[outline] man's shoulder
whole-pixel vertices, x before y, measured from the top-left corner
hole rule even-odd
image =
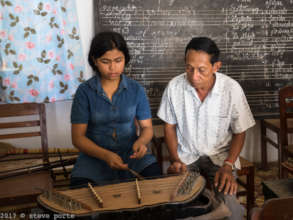
[[[216,75],[220,82],[220,83],[226,85],[224,86],[231,89],[240,88],[241,88],[240,84],[236,80],[229,76],[225,74],[217,72]]]
[[[181,73],[183,74],[178,75],[171,79],[169,83],[168,82],[168,87],[171,88],[177,88],[183,86],[186,81],[186,73]]]

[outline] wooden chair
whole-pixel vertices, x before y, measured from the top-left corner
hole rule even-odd
[[[269,143],[278,150],[278,161],[279,173],[279,177],[282,177],[282,171],[281,167],[282,159],[282,147],[281,149],[282,142],[281,138],[282,138],[284,142],[284,135],[281,135],[281,130],[283,130],[282,126],[281,125],[281,118],[276,118],[278,119],[267,119],[261,120],[261,168],[264,169],[268,169],[267,154],[267,143]],[[292,134],[293,132],[293,118],[287,117],[288,118],[286,128],[286,132]],[[284,103],[285,102],[280,102],[281,100],[280,93],[285,93],[281,91],[285,91],[281,89],[279,93],[279,97],[280,111],[285,108]],[[267,132],[269,130],[276,134],[276,139],[272,138]],[[287,87],[286,91],[293,87],[291,86],[292,87]]]
[[[254,178],[255,168],[254,164],[248,161],[241,157],[240,158],[241,166],[241,170],[238,170],[237,174],[240,178],[242,176],[246,176],[246,181],[242,181],[239,177],[237,180],[238,183],[242,186],[243,186],[244,190],[238,191],[237,196],[237,197],[242,196],[246,196],[247,216],[248,218],[248,214],[250,210],[254,207],[255,201],[254,188],[255,190],[254,182]],[[163,149],[162,145],[164,141],[164,129],[163,125],[155,125],[154,127],[153,125],[154,131],[154,136],[152,141],[154,145],[153,153],[154,151],[158,162],[161,167],[162,171],[163,169],[163,164],[165,161],[169,161],[168,156],[164,156]]]
[[[4,118],[17,117],[13,122],[0,122],[0,129],[6,131],[5,134],[0,134],[0,140],[7,139],[24,138],[31,137],[40,136],[41,140],[41,144],[43,156],[43,161],[48,163],[48,141],[47,136],[46,119],[45,106],[44,104],[30,103],[23,104],[0,104],[0,118]],[[29,131],[15,133],[14,131],[10,131],[7,129],[25,128],[29,127],[38,128],[38,131]],[[38,116],[38,119],[26,121],[22,118],[25,116],[30,116],[33,115]]]
[[[285,198],[276,198],[267,200],[264,204],[262,208],[257,208],[253,209],[250,215],[250,219],[253,220],[289,220],[293,219],[293,211],[292,207],[293,201],[293,197],[289,197]]]
[[[288,135],[292,132],[293,128],[289,128],[290,125],[288,121],[291,120],[293,121],[293,86],[289,86],[281,89],[280,88],[279,95],[280,117],[280,129],[281,127],[280,136],[280,151],[281,159],[280,172],[280,176],[281,178],[288,177],[288,172],[293,173],[293,144],[289,144],[288,139]]]
[[[29,103],[24,104],[0,104],[0,128],[1,132],[0,136],[0,140],[7,139],[23,138],[39,136],[41,140],[41,144],[42,152],[40,160],[41,160],[41,165],[48,163],[48,147],[46,125],[45,104]],[[37,196],[42,193],[42,189],[49,190],[52,186],[51,175],[49,170],[38,170],[38,172],[16,175],[15,174],[16,170],[8,170],[12,175],[8,177],[1,175],[0,188],[0,207],[11,205],[30,203],[34,202]],[[20,155],[2,155],[0,162],[1,168],[4,162],[5,163],[13,161],[14,164],[21,165],[25,162],[19,158],[17,159],[13,158]],[[32,115],[37,116],[37,119],[31,120],[25,120],[27,116],[31,116]],[[27,129],[33,127],[39,129],[36,131],[27,131]],[[18,129],[22,127],[22,132],[16,132],[15,129]],[[29,154],[23,154],[24,158]]]

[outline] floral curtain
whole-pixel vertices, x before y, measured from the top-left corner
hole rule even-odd
[[[72,99],[77,87],[84,79],[84,61],[79,34],[78,21],[75,5],[75,1],[71,0],[0,0],[0,101],[8,103],[37,102],[54,102],[60,100]]]

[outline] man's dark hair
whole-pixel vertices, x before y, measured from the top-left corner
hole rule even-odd
[[[106,32],[101,32],[96,35],[93,39],[91,43],[90,50],[88,56],[88,61],[90,65],[95,72],[99,73],[99,71],[94,62],[96,59],[104,55],[107,51],[111,50],[116,49],[120,51],[124,54],[125,58],[125,65],[129,64],[130,58],[129,51],[126,42],[122,36],[122,35],[116,32],[108,31]]]
[[[218,47],[215,42],[210,39],[211,38],[203,37],[194,37],[187,45],[185,51],[185,59],[186,57],[187,51],[191,49],[198,51],[203,51],[210,55],[211,57],[211,61],[210,59],[211,64],[213,64],[218,61],[219,61],[220,49],[219,51]]]

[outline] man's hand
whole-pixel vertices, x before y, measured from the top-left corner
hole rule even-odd
[[[232,195],[237,193],[237,183],[233,175],[232,174],[232,169],[231,167],[227,165],[223,165],[216,173],[214,180],[214,184],[216,188],[217,186],[219,192],[223,191],[225,195],[228,194]]]
[[[113,152],[109,151],[108,151],[106,155],[105,154],[105,158],[104,161],[113,169],[124,170],[128,169],[128,164],[125,164],[122,159],[119,155]]]
[[[147,152],[147,148],[145,144],[143,144],[138,141],[136,141],[133,145],[133,152],[135,152],[131,155],[130,156],[131,159],[139,159],[143,157],[146,153]]]
[[[183,163],[178,161],[176,161],[172,163],[169,167],[167,171],[167,173],[172,174],[176,174],[183,173],[187,171],[187,167],[186,164]]]

